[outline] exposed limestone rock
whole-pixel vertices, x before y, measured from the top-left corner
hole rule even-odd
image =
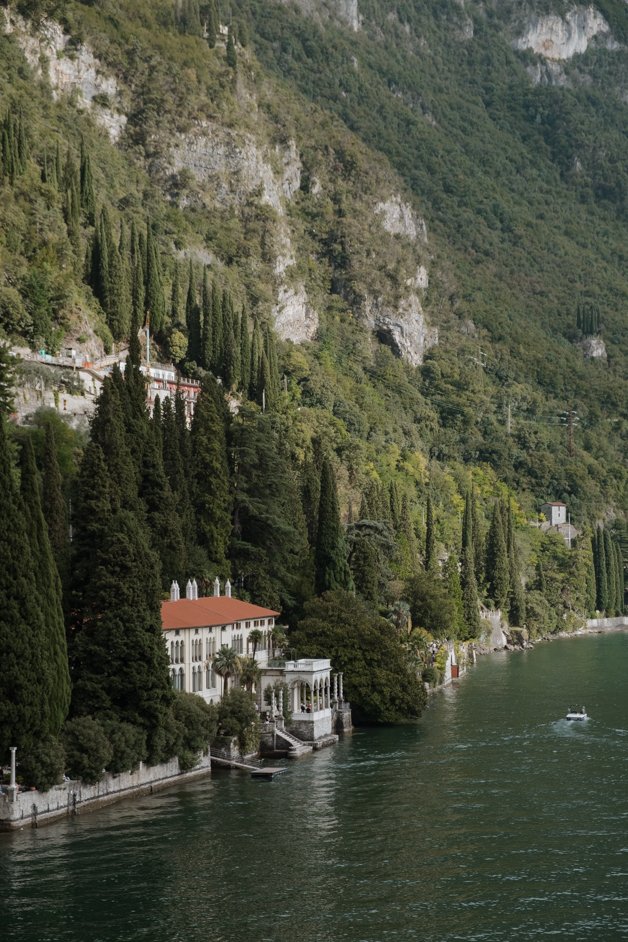
[[[269,205],[279,213],[283,213],[282,200],[291,198],[301,185],[301,165],[295,144],[292,140],[286,148],[275,148],[274,153],[260,146],[252,136],[236,133],[215,123],[203,122],[194,132],[180,136],[173,145],[170,157],[171,169],[177,172],[188,169],[202,186],[211,187],[213,198],[224,205],[232,205],[251,195],[258,190],[262,202]],[[280,166],[277,172],[273,166],[273,159]]]
[[[546,16],[533,18],[529,23],[525,33],[512,44],[518,49],[530,49],[547,60],[566,60],[585,52],[593,38],[599,35],[604,35],[613,43],[608,24],[600,12],[592,6],[584,8],[573,8],[564,18],[551,14]]]
[[[279,290],[277,304],[273,311],[274,322],[276,331],[281,338],[299,343],[313,339],[318,327],[318,315],[309,302],[305,289],[302,284],[292,288],[284,285]]]
[[[414,290],[426,290],[429,286],[429,277],[427,269],[422,265],[417,268],[416,274],[413,277],[406,280],[406,286]]]
[[[377,203],[374,209],[375,213],[381,216],[383,228],[392,235],[402,235],[413,241],[427,242],[427,229],[424,221],[407,203],[403,202],[400,196],[396,195],[384,202]]]
[[[538,61],[526,67],[526,71],[534,85],[565,86],[568,82],[563,67],[558,61],[546,60],[544,61]]]
[[[428,326],[418,297],[415,293],[411,293],[394,307],[379,299],[367,298],[363,305],[363,315],[367,324],[377,335],[381,341],[387,343],[397,354],[415,366],[422,364],[426,350],[438,343],[438,330]]]
[[[77,48],[70,44],[70,38],[58,23],[48,20],[42,22],[37,32],[31,32],[24,18],[4,12],[4,18],[0,24],[5,32],[13,34],[35,74],[48,78],[55,100],[64,94],[77,93],[80,105],[92,111],[94,118],[106,131],[113,142],[118,140],[126,124],[127,117],[109,107],[104,102],[117,99],[119,88],[114,77],[105,74],[101,64],[88,47],[83,45]]]
[[[581,341],[580,345],[585,359],[598,359],[607,360],[607,353],[604,341],[598,336],[588,336]]]
[[[361,27],[361,17],[359,11],[358,0],[281,0],[285,4],[295,3],[301,11],[319,21],[331,19],[337,19],[347,25],[354,31],[358,31]]]

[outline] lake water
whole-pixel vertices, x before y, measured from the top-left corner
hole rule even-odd
[[[356,732],[336,747],[295,762],[274,782],[255,782],[242,773],[216,771],[212,778],[37,830],[0,835],[0,939],[4,942],[267,942],[355,942],[552,939],[609,942],[628,939],[628,634],[617,633],[551,642],[527,652],[487,656],[455,686],[436,695],[418,726]],[[585,704],[592,719],[573,725],[562,719],[567,707]]]

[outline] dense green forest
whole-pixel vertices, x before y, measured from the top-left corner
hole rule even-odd
[[[44,649],[57,664],[48,715],[26,697],[22,718],[6,706],[21,699],[11,685],[1,688],[0,753],[9,746],[9,731],[24,724],[24,748],[44,737],[49,770],[60,738],[79,764],[85,742],[101,742],[93,767],[117,769],[145,757],[187,756],[217,717],[197,715],[170,692],[160,644],[158,605],[171,580],[231,578],[236,595],[283,611],[295,650],[307,655],[332,653],[347,675],[347,693],[364,720],[394,721],[420,712],[428,639],[479,639],[482,605],[537,636],[576,627],[592,612],[622,613],[626,555],[626,274],[625,49],[596,45],[562,64],[564,83],[532,81],[538,57],[512,46],[533,6],[362,1],[358,30],[335,18],[322,0],[310,16],[294,4],[256,3],[25,0],[0,6],[8,27],[0,35],[0,398],[6,416],[28,373],[4,349],[15,344],[54,353],[69,344],[92,354],[129,345],[128,367],[107,379],[88,433],[74,428],[43,410],[18,427],[2,421],[6,614],[0,622],[3,644],[13,645],[14,623],[29,625],[35,599],[47,599],[21,650],[10,648],[25,690]],[[148,323],[159,356],[203,384],[190,428],[180,398],[158,402],[151,416],[146,409],[138,332]],[[389,324],[411,296],[438,338],[415,363],[403,353]],[[279,337],[277,296],[289,290],[305,292],[318,325],[300,344]],[[146,675],[113,683],[121,662],[103,658],[103,638],[115,639],[122,617],[133,627]],[[539,508],[547,500],[565,500],[579,534],[572,546],[540,525]],[[607,1],[598,5],[619,41],[625,34],[625,9]],[[47,57],[52,49],[73,78],[55,86]],[[382,227],[382,207],[402,207],[405,225]],[[56,20],[58,47],[29,46]],[[586,340],[602,342],[606,357],[584,357]],[[373,704],[367,677],[381,676],[382,697]],[[99,618],[114,598],[123,616]],[[359,637],[365,656],[350,664]]]

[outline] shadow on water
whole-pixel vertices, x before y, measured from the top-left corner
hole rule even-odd
[[[628,789],[628,732],[620,723],[628,713],[628,694],[623,676],[628,648],[626,635],[553,642],[522,654],[487,657],[455,687],[436,695],[418,725],[361,731],[332,748],[293,763],[276,781],[261,783],[225,770],[206,780],[119,805],[44,829],[0,836],[0,922],[2,942],[206,942],[407,942],[461,942],[553,939],[608,942],[628,938]],[[565,705],[577,699],[590,709],[591,720],[575,724],[564,720]]]

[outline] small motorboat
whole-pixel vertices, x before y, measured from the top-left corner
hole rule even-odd
[[[566,715],[566,719],[569,721],[584,721],[588,719],[588,715],[584,706],[582,706],[581,710],[574,710],[570,707]]]

